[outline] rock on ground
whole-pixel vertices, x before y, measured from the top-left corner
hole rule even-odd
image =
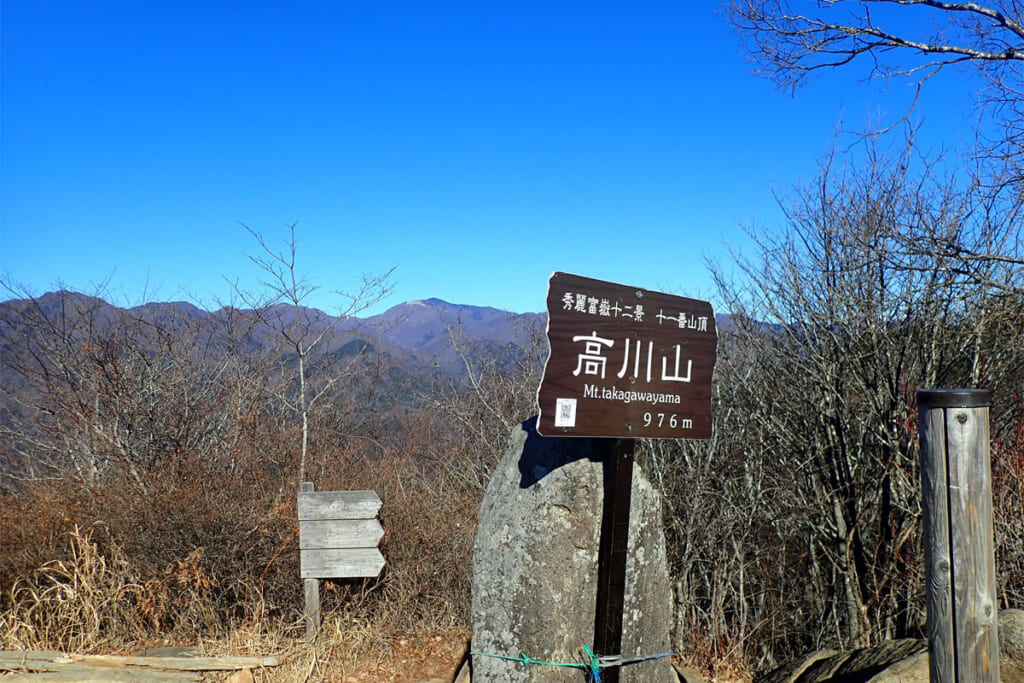
[[[765,676],[758,678],[756,683],[901,683],[929,683],[928,640],[908,639],[882,643],[876,646],[842,653],[828,650],[815,653],[779,668]],[[998,633],[1000,647],[1000,683],[1024,683],[1024,610],[1009,609],[999,612]]]
[[[597,564],[603,501],[603,470],[598,458],[608,440],[542,437],[535,431],[535,418],[514,429],[506,451],[493,474],[482,503],[473,559],[472,614],[473,618],[472,675],[476,681],[574,682],[584,680],[582,670],[500,659],[492,655],[517,658],[522,655],[547,662],[584,664],[583,647],[594,643]],[[634,467],[623,623],[623,657],[650,655],[669,651],[672,602],[666,561],[660,499],[638,467]],[[676,681],[669,659],[662,658],[621,668],[621,683]]]
[[[814,653],[803,659],[780,668],[765,676],[757,679],[757,683],[824,683],[830,681],[842,681],[846,683],[860,683],[890,681],[904,683],[928,683],[927,640],[906,639],[886,642],[874,647],[842,652],[827,650]]]

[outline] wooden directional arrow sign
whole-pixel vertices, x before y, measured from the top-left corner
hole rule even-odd
[[[714,312],[711,303],[558,272],[550,278],[547,300],[548,320],[547,334],[551,349],[538,394],[540,410],[538,433],[547,436],[589,436],[635,438],[639,437],[705,439],[711,438],[711,389],[717,342]]]
[[[300,574],[303,579],[377,577],[386,562],[377,547],[384,532],[376,516],[381,506],[381,500],[374,491],[301,491],[298,495]]]

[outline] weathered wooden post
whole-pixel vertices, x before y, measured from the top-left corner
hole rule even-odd
[[[303,578],[306,611],[305,618],[307,640],[312,641],[319,630],[321,625],[319,578]],[[314,492],[314,482],[301,482],[300,487],[300,493]]]
[[[991,477],[989,451],[989,418],[990,392],[984,390],[955,389],[917,391],[922,459],[922,477],[930,675],[932,683],[971,683],[1000,681],[993,537]]]

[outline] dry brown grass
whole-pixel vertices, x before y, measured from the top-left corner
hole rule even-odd
[[[286,620],[249,619],[233,628],[221,628],[210,599],[211,581],[202,568],[202,548],[167,566],[161,577],[141,581],[115,543],[102,550],[92,537],[104,530],[74,527],[68,535],[69,558],[46,563],[16,582],[8,595],[11,607],[0,614],[0,649],[34,650],[51,649],[80,653],[126,652],[156,645],[188,645],[209,656],[234,655],[277,656],[282,665],[262,671],[262,681],[407,681],[416,678],[445,678],[453,675],[465,652],[469,634],[465,629],[409,629],[395,610],[369,609],[371,589],[342,590],[325,581],[327,610],[322,629],[313,643],[305,641],[305,626],[300,618]],[[174,629],[162,628],[173,622]]]
[[[173,621],[179,631],[199,629],[216,621],[208,600],[210,582],[200,566],[202,548],[166,567],[163,577],[141,580],[116,543],[103,554],[93,539],[95,529],[83,530],[76,525],[68,535],[70,558],[47,562],[27,576],[15,580],[8,597],[10,608],[0,614],[0,647],[7,649],[60,649],[77,652],[95,652],[120,649],[160,632],[166,623]]]
[[[244,628],[224,638],[204,640],[199,647],[204,655],[275,655],[282,664],[264,671],[262,680],[285,683],[312,681],[350,682],[373,681],[396,683],[439,678],[451,681],[464,658],[468,647],[470,633],[466,630],[400,632],[390,631],[380,618],[369,618],[344,613],[326,616],[320,633],[312,644],[297,635],[299,628],[271,631]]]
[[[296,537],[294,484],[286,480],[242,482],[197,471],[168,473],[154,480],[148,497],[126,495],[116,483],[96,492],[79,487],[55,485],[28,487],[0,504],[0,649],[50,649],[86,653],[124,653],[161,645],[189,645],[211,655],[276,655],[284,662],[262,678],[277,681],[407,680],[451,677],[466,648],[472,540],[480,492],[464,489],[431,459],[399,447],[371,460],[357,451],[349,457],[335,457],[328,475],[316,482],[318,490],[375,488],[383,500],[385,570],[377,580],[321,583],[324,629],[313,644],[306,643]]]

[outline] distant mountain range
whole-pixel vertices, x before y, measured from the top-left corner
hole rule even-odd
[[[388,363],[418,376],[441,375],[456,377],[465,374],[465,358],[481,358],[483,354],[511,357],[515,351],[524,349],[541,364],[547,351],[543,336],[547,313],[517,314],[494,308],[455,304],[432,298],[398,304],[378,315],[338,319],[315,308],[300,308],[299,312],[313,334],[333,325],[336,331],[317,351],[321,353],[343,353],[366,344],[388,357]],[[231,317],[251,318],[253,311],[225,308],[209,312],[187,302],[150,303],[124,310],[97,298],[74,292],[56,291],[31,299],[12,299],[0,303],[0,350],[10,347],[34,312],[56,319],[63,315],[83,317],[100,326],[123,315],[152,324],[153,328],[172,329],[183,322],[208,330],[214,341]],[[296,314],[295,306],[280,304],[263,310],[263,322],[247,333],[246,343],[258,348],[269,348],[280,341],[280,335],[272,328],[293,325]],[[720,331],[729,325],[729,315],[716,315],[716,323]]]
[[[326,353],[336,352],[356,339],[367,342],[407,368],[426,367],[446,373],[462,374],[463,360],[457,349],[504,348],[526,345],[543,332],[546,315],[541,313],[516,314],[489,307],[460,305],[433,298],[399,304],[380,314],[363,318],[355,317],[339,320],[317,309],[300,307],[299,312],[314,333],[334,324],[337,332],[321,350]],[[33,308],[49,316],[59,316],[65,312],[88,311],[89,318],[101,324],[125,313],[156,325],[179,324],[183,321],[213,328],[221,324],[232,313],[246,314],[250,311],[223,308],[215,311],[206,311],[188,302],[150,303],[124,310],[95,297],[59,290],[33,299],[13,299],[0,303],[0,348],[6,347],[12,334],[19,334],[19,320],[26,320]],[[265,311],[274,326],[281,324],[288,326],[295,321],[296,310],[292,305],[279,304]],[[259,346],[270,345],[278,336],[270,325],[262,324],[252,331],[249,342]]]

